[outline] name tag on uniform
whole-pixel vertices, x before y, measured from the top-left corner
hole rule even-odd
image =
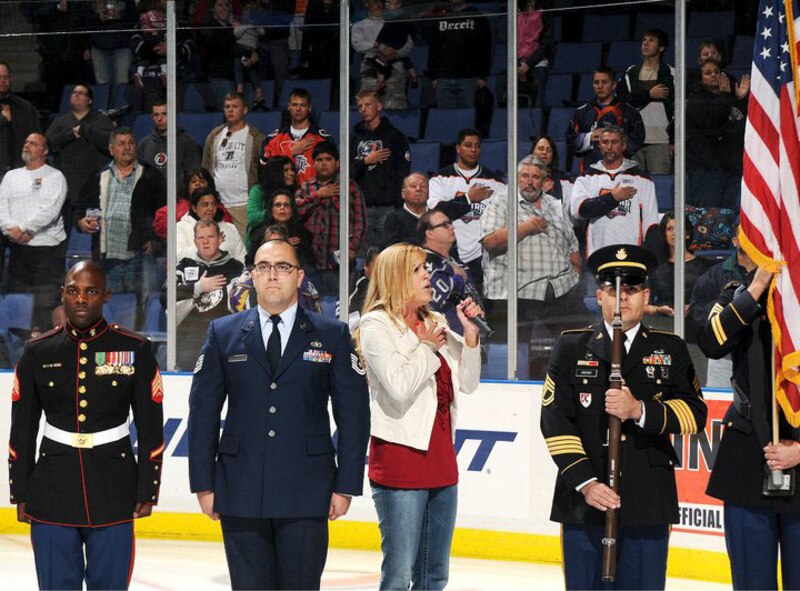
[[[328,364],[332,362],[332,356],[329,352],[321,350],[314,349],[310,349],[303,353],[303,361],[309,361],[319,363],[328,363]]]
[[[246,362],[247,360],[247,354],[237,354],[228,357],[227,360],[230,363],[242,362]]]
[[[597,378],[599,370],[596,368],[584,368],[578,367],[575,372],[575,377],[584,378]]]

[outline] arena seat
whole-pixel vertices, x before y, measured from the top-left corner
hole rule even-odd
[[[262,131],[263,133],[268,134],[277,129],[280,125],[281,115],[281,111],[273,110],[275,111],[249,111],[246,117],[246,121],[251,125]]]
[[[507,376],[508,344],[490,343],[485,345],[486,355],[486,361],[481,370],[481,380],[506,380]],[[524,380],[529,378],[529,348],[527,344],[518,344],[517,351],[517,358],[518,378]]]
[[[572,103],[573,89],[573,74],[554,74],[549,76],[546,83],[543,101],[544,106],[551,107],[560,107]]]
[[[137,309],[136,293],[115,293],[104,306],[104,316],[109,323],[115,323],[125,327],[134,328]]]
[[[733,49],[731,54],[730,65],[734,67],[750,67],[753,59],[754,37],[741,35],[736,37],[733,45]]]
[[[655,184],[656,196],[658,203],[658,208],[659,212],[666,212],[674,210],[674,176],[670,174],[654,174],[650,176]]]
[[[213,128],[223,123],[223,117],[221,112],[210,112],[208,113],[179,113],[177,119],[178,125],[202,148],[209,133]],[[137,123],[139,118],[137,117]]]
[[[456,139],[457,133],[460,129],[468,127],[474,127],[475,123],[475,108],[469,108],[445,109],[433,108],[429,110],[427,123],[423,138],[428,141],[437,141],[454,143]]]
[[[674,36],[675,24],[675,19],[674,12],[640,12],[635,16],[634,35],[633,40],[641,42],[645,30],[656,28],[664,30],[672,37]],[[636,58],[630,63],[638,62],[639,54],[637,51]]]
[[[33,305],[33,298],[32,294],[16,293],[0,294],[0,346],[4,347],[9,363],[13,368],[21,354],[28,339],[28,335],[31,328]]]
[[[418,109],[405,109],[399,110],[384,111],[385,116],[390,120],[391,124],[404,134],[410,141],[414,141],[420,138],[420,129],[421,117]]]
[[[690,11],[688,15],[689,19],[687,31],[687,37],[694,37],[703,38],[710,37],[726,40],[734,35],[735,14],[733,10],[727,10],[725,11]]]
[[[529,140],[540,135],[542,126],[542,111],[539,107],[530,109],[519,109],[517,118],[518,132],[518,138]],[[506,139],[508,136],[507,109],[495,109],[492,120],[490,131],[490,139]]]
[[[581,105],[595,98],[592,81],[593,79],[593,73],[585,73],[580,76],[578,85],[577,96],[577,104]]]
[[[440,168],[440,151],[441,147],[439,142],[416,142],[410,144],[410,148],[412,161],[411,164],[412,170],[422,171],[429,175],[437,172]]]
[[[563,139],[565,138],[566,131],[571,120],[574,110],[573,108],[553,108],[550,110],[547,127],[547,134],[551,136],[554,140]]]
[[[610,42],[630,39],[630,15],[625,13],[621,14],[600,14],[588,12],[584,15],[583,28],[581,39],[584,42]]]
[[[590,43],[566,43],[562,42],[555,45],[555,52],[552,69],[552,74],[561,73],[581,73],[592,70],[601,64],[602,44],[598,42]]]
[[[625,69],[630,65],[637,63],[641,60],[640,48],[641,44],[640,40],[630,41],[615,41],[610,44],[606,60],[606,65],[614,70],[618,80],[624,73]]]

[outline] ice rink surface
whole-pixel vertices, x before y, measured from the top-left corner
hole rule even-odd
[[[139,591],[204,590],[221,590],[230,588],[222,543],[206,542],[140,539],[137,543],[135,567],[130,589]],[[563,579],[560,565],[458,558],[452,558],[449,591],[546,591],[563,589]],[[322,589],[347,590],[378,589],[381,555],[376,552],[330,549],[322,584]],[[2,576],[2,588],[15,591],[32,590],[37,588],[32,551],[29,538],[18,535],[0,535],[0,572]],[[666,583],[669,591],[708,591],[730,589],[727,585],[672,578]]]

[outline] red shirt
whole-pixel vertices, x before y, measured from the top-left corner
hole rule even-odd
[[[404,489],[416,489],[435,488],[454,485],[458,483],[458,469],[451,431],[451,422],[450,407],[454,397],[451,370],[442,356],[437,353],[441,365],[435,376],[438,405],[428,450],[422,451],[404,445],[388,442],[373,436],[370,441],[368,476],[371,481],[382,486]]]

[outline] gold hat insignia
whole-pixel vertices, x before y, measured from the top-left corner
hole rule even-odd
[[[626,251],[624,248],[620,248],[616,253],[616,256],[617,260],[625,260],[628,256]]]

